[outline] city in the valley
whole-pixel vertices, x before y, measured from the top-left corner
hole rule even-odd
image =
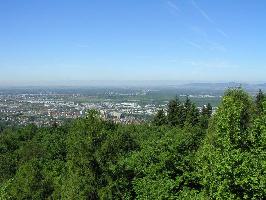
[[[157,88],[75,88],[67,87],[63,89],[35,87],[7,88],[0,90],[0,116],[1,120],[7,123],[20,125],[33,124],[40,126],[50,125],[55,123],[60,124],[66,120],[85,116],[87,111],[91,109],[98,110],[102,118],[113,121],[117,123],[139,123],[151,119],[159,109],[166,109],[166,106],[170,99],[177,98],[181,99],[190,98],[200,108],[208,103],[212,103],[214,110],[221,97],[221,92],[214,92],[187,90],[172,88],[165,89]]]
[[[236,84],[194,84],[178,86],[150,87],[111,87],[107,88],[101,87],[66,87],[62,88],[52,87],[30,87],[4,88],[0,89],[0,117],[2,121],[11,124],[20,124],[18,125],[34,124],[38,126],[42,126],[54,124],[60,124],[68,119],[74,119],[80,117],[85,116],[87,111],[93,109],[99,111],[101,117],[107,120],[111,120],[117,123],[138,123],[150,120],[160,108],[165,110],[170,99],[177,98],[184,101],[186,98],[190,98],[200,110],[205,105],[209,103],[213,106],[213,112],[215,112],[216,107],[220,100],[225,87],[236,86]],[[254,86],[249,88],[250,93],[254,93],[258,89]]]

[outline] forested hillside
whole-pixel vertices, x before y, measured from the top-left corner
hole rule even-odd
[[[60,126],[38,128],[32,125],[20,128],[0,127],[0,199],[134,199],[266,199],[266,103],[264,94],[260,91],[255,100],[241,89],[231,89],[225,92],[223,99],[216,113],[212,116],[210,103],[199,111],[195,105],[188,99],[184,102],[175,99],[169,102],[167,111],[160,110],[151,123],[136,125],[124,125],[102,120],[96,111],[88,111],[87,117],[75,120]]]

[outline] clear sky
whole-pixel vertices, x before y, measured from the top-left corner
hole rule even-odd
[[[230,81],[266,81],[266,0],[144,0],[0,0],[0,81],[41,81],[92,80],[173,80]]]

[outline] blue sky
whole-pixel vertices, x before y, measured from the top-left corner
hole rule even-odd
[[[266,81],[266,0],[225,0],[221,1],[205,0],[97,0],[14,0],[6,1],[2,0],[0,6],[0,82],[33,81],[101,80],[172,80],[227,81]]]

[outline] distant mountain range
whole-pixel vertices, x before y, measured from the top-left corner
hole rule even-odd
[[[224,90],[230,88],[234,88],[241,87],[245,89],[250,91],[262,89],[262,90],[266,90],[266,83],[254,84],[243,83],[235,82],[227,82],[223,83],[190,83],[179,86],[177,87],[179,88],[183,88],[190,89],[188,88],[195,89],[200,89],[217,90]]]
[[[141,81],[109,81],[103,80],[105,81],[44,81],[36,82],[38,81],[32,82],[15,82],[17,83],[11,82],[0,82],[0,88],[26,88],[24,87],[32,88],[49,87],[54,88],[52,87],[61,88],[74,88],[78,87],[87,88],[93,87],[94,88],[100,87],[101,88],[142,88],[161,88],[194,89],[217,90],[224,90],[228,88],[242,87],[247,90],[252,90],[250,91],[261,89],[266,91],[266,83],[253,83],[231,82],[209,82],[175,81],[169,81],[165,80],[157,81],[153,80]]]

